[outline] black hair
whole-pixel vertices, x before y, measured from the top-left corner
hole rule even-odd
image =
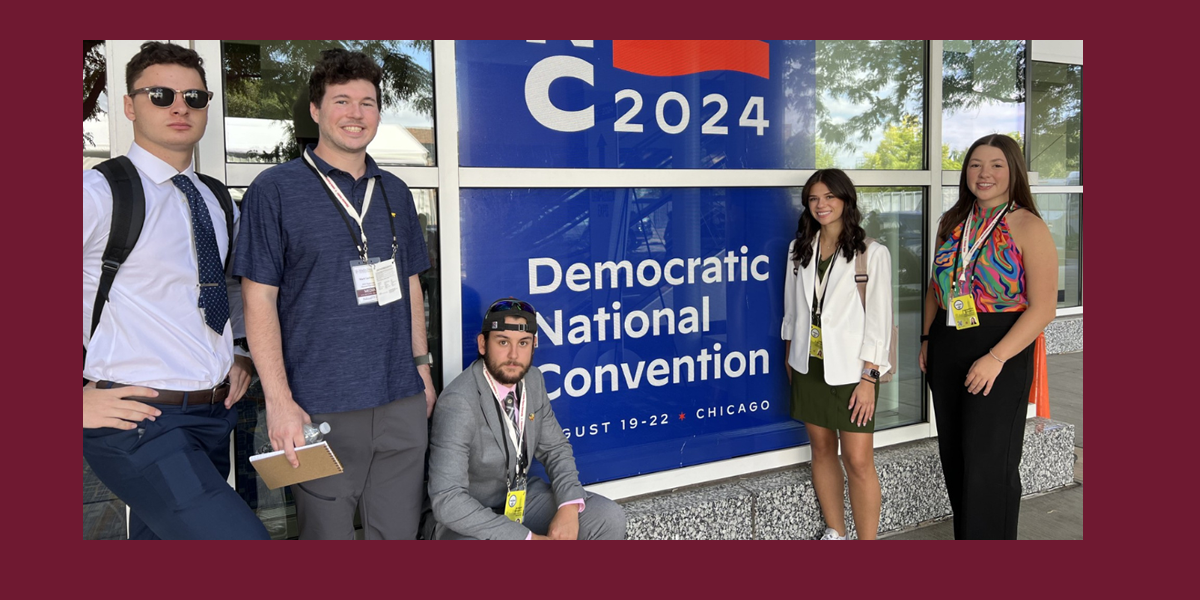
[[[327,86],[342,84],[355,80],[368,80],[374,85],[377,101],[382,105],[380,86],[384,70],[373,59],[361,52],[336,48],[322,51],[322,58],[315,66],[309,80],[309,92],[310,102],[319,107],[324,97]]]
[[[147,67],[162,64],[173,64],[193,69],[197,71],[207,90],[207,85],[205,73],[202,63],[203,59],[193,50],[175,44],[151,41],[141,45],[139,52],[132,57],[126,67],[126,75],[127,93],[132,92],[134,83]]]
[[[862,216],[857,205],[857,195],[854,185],[847,175],[840,169],[823,169],[815,172],[805,184],[802,193],[802,202],[805,208],[801,213],[795,237],[796,242],[793,251],[793,258],[799,260],[802,266],[807,266],[813,255],[812,242],[820,228],[819,222],[813,217],[809,208],[809,198],[815,183],[824,183],[835,197],[843,201],[842,221],[843,227],[838,240],[842,253],[850,261],[855,255],[866,251],[865,239],[866,235],[861,225]]]

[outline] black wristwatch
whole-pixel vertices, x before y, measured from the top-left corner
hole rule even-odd
[[[241,337],[233,340],[233,345],[240,348],[248,354],[249,350],[247,338]]]
[[[861,375],[873,378],[873,379],[878,380],[880,376],[880,372],[878,370],[869,368],[864,368]]]

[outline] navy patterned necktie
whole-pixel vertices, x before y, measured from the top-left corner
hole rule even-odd
[[[207,206],[201,194],[188,177],[182,174],[176,174],[171,181],[186,195],[190,209],[194,241],[197,254],[200,289],[198,306],[203,310],[206,324],[219,335],[223,334],[225,325],[229,318],[229,306],[222,259],[217,245],[213,226]]]
[[[505,399],[504,404],[506,416],[512,421],[517,432],[521,432],[521,426],[520,417],[516,412],[516,398],[514,392],[509,392]]]

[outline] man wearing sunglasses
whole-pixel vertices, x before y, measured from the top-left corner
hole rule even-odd
[[[509,539],[513,540],[624,539],[627,524],[622,509],[610,499],[586,492],[580,483],[570,444],[554,415],[541,372],[532,365],[537,329],[536,312],[529,303],[508,297],[492,304],[485,315],[481,332],[477,337],[478,359],[445,388],[434,412],[430,442],[429,489],[436,526],[434,539]],[[550,482],[528,474],[528,467],[534,457],[543,465]]]
[[[356,509],[366,539],[412,539],[416,536],[424,493],[424,463],[428,434],[428,415],[436,401],[425,332],[424,302],[417,274],[431,266],[411,192],[399,178],[380,169],[365,150],[379,128],[381,67],[363,53],[338,49],[324,51],[309,80],[310,114],[320,130],[317,145],[305,148],[301,157],[260,173],[245,195],[234,273],[242,277],[249,339],[264,388],[271,444],[297,466],[295,447],[304,445],[303,423],[327,421],[332,428],[325,438],[344,466],[344,473],[294,485],[300,539],[353,539]]]
[[[144,207],[141,231],[125,261],[114,264],[105,253],[112,233],[134,219],[125,212],[114,214],[114,193],[105,176],[92,169],[83,173],[83,268],[84,324],[83,455],[98,478],[132,509],[128,532],[131,539],[268,539],[262,523],[226,481],[229,470],[229,435],[237,419],[231,405],[240,400],[250,381],[251,363],[244,350],[235,355],[234,339],[244,337],[238,281],[226,277],[223,269],[230,247],[226,213],[213,191],[193,171],[193,150],[205,130],[209,100],[202,60],[196,52],[173,44],[149,42],[127,63],[124,114],[133,123],[134,141],[126,157],[135,169],[128,191],[139,185],[145,202],[129,204]],[[101,280],[111,281],[106,303],[103,297]],[[231,217],[237,219],[237,211],[230,201]]]

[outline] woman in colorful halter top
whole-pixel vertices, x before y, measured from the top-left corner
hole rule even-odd
[[[1027,405],[1033,373],[1033,342],[1056,314],[1058,254],[1050,233],[1034,204],[1021,147],[1006,135],[989,135],[976,141],[968,151],[960,179],[958,202],[940,219],[931,285],[925,302],[920,362],[932,391],[942,464],[953,513],[955,539],[1016,539],[1021,492],[1019,473]]]

